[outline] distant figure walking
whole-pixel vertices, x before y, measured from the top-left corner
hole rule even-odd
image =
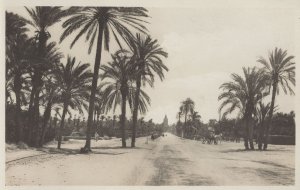
[[[99,139],[99,136],[97,132],[95,133],[95,137],[96,143]]]
[[[222,134],[217,134],[219,135],[214,135],[214,140],[215,144],[221,144],[222,136]]]

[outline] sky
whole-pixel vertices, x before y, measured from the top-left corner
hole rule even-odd
[[[154,89],[146,86],[145,90],[151,98],[151,106],[145,116],[146,120],[152,119],[160,124],[166,114],[171,124],[177,121],[176,114],[182,101],[189,97],[195,102],[195,109],[201,115],[202,121],[206,122],[210,119],[219,119],[218,110],[220,103],[217,98],[221,92],[219,88],[222,83],[229,81],[231,73],[242,74],[242,67],[262,66],[256,61],[260,56],[267,57],[269,52],[278,47],[287,50],[289,55],[295,55],[295,10],[290,6],[282,6],[281,1],[274,1],[271,7],[264,3],[257,5],[257,1],[254,1],[253,6],[244,6],[240,4],[227,4],[223,6],[166,7],[146,7],[149,11],[150,18],[147,27],[151,36],[159,41],[161,45],[168,54],[168,58],[163,61],[170,71],[165,74],[165,81],[156,80]],[[87,55],[88,44],[82,39],[71,49],[69,48],[73,35],[58,45],[60,49],[65,55],[75,56],[80,61],[94,64],[95,51]],[[275,101],[279,106],[279,111],[288,112],[295,109],[295,96],[284,95],[282,91]],[[60,23],[48,29],[51,34],[51,41],[58,41],[62,30]],[[7,7],[6,10],[14,12],[28,18],[28,15],[23,7]],[[113,51],[104,53],[101,65],[110,60],[110,55]]]

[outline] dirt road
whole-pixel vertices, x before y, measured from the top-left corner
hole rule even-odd
[[[58,152],[50,146],[46,147],[47,154],[11,161],[6,166],[6,185],[290,185],[294,184],[295,169],[294,146],[270,146],[270,150],[262,152],[258,151],[244,151],[242,144],[230,143],[224,143],[217,145],[211,145],[203,144],[198,141],[186,140],[169,134],[165,137],[161,137],[146,144],[146,138],[139,138],[137,142],[138,148],[132,149],[124,149],[120,148],[120,139],[115,139],[108,141],[103,141],[93,142],[93,154],[86,155],[78,154],[77,151],[81,145],[85,142],[77,141],[63,145],[64,149]]]
[[[262,152],[258,151],[244,151],[242,144],[230,143],[222,143],[218,145],[212,145],[202,144],[201,142],[181,139],[177,137],[169,135],[169,137],[161,138],[155,152],[152,157],[153,163],[156,169],[155,175],[145,184],[152,185],[289,185],[294,184],[295,167],[294,152],[294,147],[275,146],[271,146],[269,151]]]

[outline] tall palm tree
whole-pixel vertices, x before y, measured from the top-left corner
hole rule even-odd
[[[36,38],[37,47],[36,56],[41,59],[33,66],[32,89],[30,98],[29,111],[29,118],[29,126],[32,128],[38,128],[39,122],[39,96],[41,89],[43,85],[42,76],[43,76],[43,72],[48,70],[47,65],[43,60],[46,51],[47,41],[51,36],[49,32],[48,33],[48,28],[60,21],[63,17],[68,15],[68,12],[61,9],[61,7],[38,6],[34,8],[29,8],[25,7],[30,16],[31,20],[27,21],[27,23],[35,28]],[[30,134],[28,138],[31,138],[31,134]]]
[[[31,52],[27,54],[29,57],[28,59],[30,66],[28,70],[29,75],[31,79],[31,87],[32,85],[31,91],[28,111],[30,114],[33,110],[33,106],[37,105],[37,108],[38,112],[29,115],[38,114],[38,118],[40,117],[39,110],[40,103],[41,99],[41,94],[44,84],[45,79],[52,74],[53,70],[55,70],[57,64],[59,64],[60,60],[64,55],[60,52],[59,52],[55,42],[51,42],[47,44],[43,53],[42,57],[36,53],[38,48],[33,41],[33,45],[26,49]],[[28,143],[31,145],[39,146],[40,139],[42,130],[40,126],[42,126],[39,120],[39,123],[37,123],[33,126],[29,126],[28,137],[27,135]],[[36,84],[34,84],[36,79],[36,74],[35,76],[36,68],[41,75],[39,86],[39,93],[34,94],[33,92]],[[38,99],[38,103],[34,102]],[[29,119],[35,119],[30,117]],[[36,138],[31,138],[34,136]],[[37,95],[37,98],[34,96]],[[29,120],[29,122],[33,120]]]
[[[131,84],[132,74],[132,65],[130,61],[131,57],[125,54],[129,52],[121,51],[117,51],[112,57],[113,61],[101,67],[104,73],[102,77],[104,79],[111,79],[104,84],[105,88],[103,94],[105,98],[105,107],[106,112],[113,108],[114,112],[117,106],[117,105],[121,105],[121,114],[120,121],[121,125],[122,141],[122,147],[126,147],[125,127],[126,117],[126,102],[128,101],[132,108],[133,95],[135,91]],[[150,99],[145,92],[142,92],[139,99],[140,109],[145,109],[146,106],[145,103],[150,103]]]
[[[223,100],[220,106],[219,111],[220,113],[226,106],[227,108],[223,114],[224,115],[229,114],[238,109],[238,117],[242,118],[245,128],[244,144],[246,149],[249,149],[249,143],[251,149],[254,149],[253,140],[253,128],[254,123],[253,116],[255,112],[255,108],[258,102],[269,93],[266,90],[266,84],[265,82],[267,78],[263,73],[263,71],[258,69],[254,67],[255,68],[243,68],[244,78],[237,74],[231,74],[232,81],[223,83],[220,87],[223,91],[219,96],[218,101]]]
[[[151,86],[153,86],[154,79],[154,75],[157,75],[162,81],[164,78],[164,71],[168,71],[168,68],[164,64],[162,60],[163,57],[167,58],[168,54],[160,47],[157,40],[154,40],[149,36],[142,37],[140,34],[137,34],[135,39],[131,43],[130,47],[133,53],[134,57],[135,64],[136,70],[135,69],[136,79],[136,92],[134,102],[133,118],[132,137],[131,147],[135,147],[136,129],[137,125],[138,111],[139,106],[138,101],[140,94],[142,82],[143,81]]]
[[[275,104],[276,93],[279,93],[279,86],[280,86],[286,95],[288,91],[289,91],[291,95],[294,95],[294,92],[291,86],[291,85],[295,86],[295,63],[291,60],[295,57],[293,56],[288,56],[286,50],[279,49],[276,47],[274,51],[269,54],[269,61],[268,61],[262,57],[259,58],[258,61],[260,63],[264,66],[264,69],[266,74],[269,78],[269,83],[270,89],[272,86],[272,92],[270,109],[268,121],[266,127],[266,133],[264,139],[264,145],[263,149],[266,150],[268,145],[269,132]]]
[[[185,121],[184,120],[185,124],[185,126],[188,118],[188,115],[192,113],[194,110],[195,104],[193,100],[189,98],[185,99],[187,100],[182,101],[181,106],[182,106],[182,110],[184,114],[185,118],[184,117]]]
[[[194,109],[195,105],[194,101],[192,99],[188,98],[186,100],[182,101],[181,106],[182,106],[182,110],[185,117],[184,116],[184,121],[183,136],[186,136],[187,130],[187,120],[188,114],[192,113]]]
[[[92,78],[92,73],[88,69],[90,65],[87,63],[81,64],[80,62],[75,65],[76,59],[68,56],[66,65],[60,64],[59,68],[56,73],[57,82],[61,85],[61,101],[63,104],[63,109],[60,126],[58,132],[58,144],[57,148],[60,149],[61,145],[62,135],[61,133],[64,126],[64,119],[69,107],[79,110],[80,113],[82,113],[82,107],[87,108],[86,102],[89,94],[88,92],[89,84]]]
[[[60,41],[64,40],[68,36],[75,31],[80,29],[79,33],[78,33],[71,44],[71,48],[80,37],[86,34],[86,41],[89,41],[89,49],[88,51],[90,54],[97,35],[97,43],[95,60],[94,69],[94,74],[92,84],[92,89],[89,104],[88,120],[87,129],[87,136],[86,143],[84,148],[85,152],[90,151],[90,139],[91,135],[90,132],[92,124],[95,96],[98,79],[101,58],[102,48],[103,42],[105,50],[109,50],[110,36],[112,35],[121,48],[122,47],[120,39],[123,39],[127,44],[132,37],[130,29],[136,30],[140,32],[145,32],[146,28],[142,24],[146,22],[142,19],[148,17],[146,9],[139,7],[133,7],[129,8],[123,7],[86,7],[80,8],[72,7],[73,16],[67,20],[63,23],[63,27],[66,28],[61,37]]]

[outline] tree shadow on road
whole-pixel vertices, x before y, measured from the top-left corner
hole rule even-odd
[[[51,154],[55,154],[72,155],[76,155],[78,154],[83,155],[81,154],[79,149],[62,148],[61,149],[53,148],[42,148],[41,151],[44,152]],[[128,153],[126,152],[105,152],[93,151],[89,154],[96,154],[113,155],[118,155]],[[92,149],[94,149],[93,147]]]
[[[147,150],[152,150],[151,148],[139,147],[132,147],[134,148],[130,147],[124,147],[126,148],[119,146],[108,146],[104,147],[91,147],[92,151],[94,149],[104,150],[111,149],[116,150],[114,149],[126,150],[131,149],[135,150],[136,148],[136,150],[140,149]]]
[[[273,149],[263,150],[253,149],[255,150],[238,149],[228,149],[226,150],[222,150],[218,152],[223,153],[227,153],[242,152],[255,152],[253,151],[258,152],[277,152],[275,151],[280,152],[287,152],[291,150],[280,149],[279,151],[278,149],[274,150]]]

